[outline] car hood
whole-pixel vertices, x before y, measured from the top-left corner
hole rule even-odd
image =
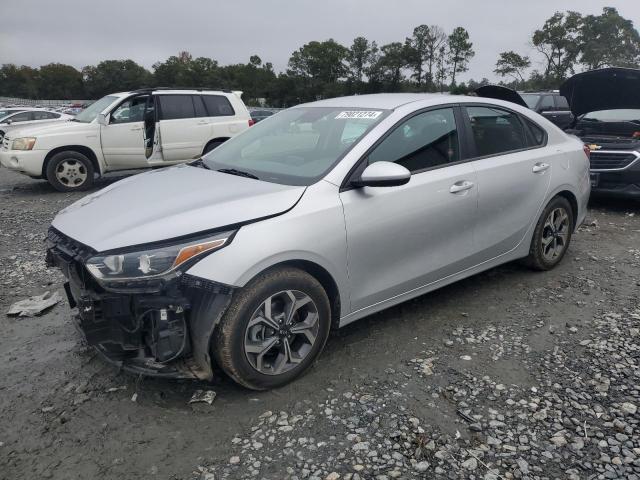
[[[139,174],[115,183],[74,203],[60,212],[53,220],[52,226],[64,234],[98,251],[103,251],[186,236],[280,214],[293,207],[305,191],[305,187],[281,185],[227,174],[183,164],[179,166]]]
[[[10,138],[16,138],[28,136],[34,137],[59,134],[60,133],[64,134],[82,131],[86,131],[88,129],[92,129],[92,123],[88,123],[68,121],[52,121],[52,123],[48,123],[44,125],[36,125],[30,126],[26,125],[12,131]]]
[[[496,85],[486,85],[475,90],[476,95],[480,97],[502,100],[514,103],[527,108],[529,107],[518,92],[507,87]]]
[[[579,116],[594,111],[620,109],[631,109],[640,108],[640,70],[624,68],[603,68],[574,75],[563,83],[560,88],[560,94],[566,97],[575,116]]]

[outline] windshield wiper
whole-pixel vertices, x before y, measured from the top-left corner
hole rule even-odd
[[[189,163],[190,166],[198,167],[210,170],[211,168],[208,166],[206,164],[201,157]]]
[[[235,169],[231,169],[223,168],[224,169],[219,169],[216,171],[220,172],[234,175],[253,179],[259,180],[259,177],[255,175],[248,172],[243,171]]]

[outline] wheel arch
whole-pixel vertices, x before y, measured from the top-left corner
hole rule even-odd
[[[310,260],[294,259],[283,261],[272,265],[262,270],[251,278],[254,278],[268,271],[279,268],[291,267],[300,269],[315,278],[321,285],[325,291],[330,302],[331,314],[331,321],[332,329],[338,328],[341,314],[341,300],[339,288],[337,283],[331,274],[322,266]]]
[[[202,150],[203,154],[209,145],[215,142],[220,142],[224,143],[226,141],[230,139],[230,137],[217,137],[207,141]]]
[[[58,153],[65,151],[73,151],[84,155],[88,157],[92,163],[94,168],[95,172],[101,175],[102,171],[99,164],[97,156],[93,150],[89,147],[82,145],[67,145],[65,146],[57,147],[53,149],[48,152],[43,163],[42,172],[42,178],[46,178],[46,173],[48,164],[52,157]]]

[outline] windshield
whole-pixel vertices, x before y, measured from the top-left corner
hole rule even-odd
[[[96,118],[98,114],[102,112],[114,102],[119,98],[115,96],[105,96],[95,102],[79,113],[75,116],[74,121],[86,123],[90,123]]]
[[[616,109],[614,110],[606,110],[591,112],[584,115],[581,119],[590,120],[595,120],[605,122],[626,122],[633,121],[640,122],[640,110],[636,109]]]
[[[236,174],[240,173],[249,174],[261,180],[290,185],[311,185],[324,176],[342,157],[353,146],[388,114],[388,111],[324,107],[302,107],[283,111],[250,128],[245,132],[222,145],[202,158],[207,168],[215,170],[233,170]]]
[[[529,109],[534,109],[537,105],[540,98],[540,95],[534,94],[521,94],[521,96],[527,105]]]
[[[0,121],[10,115],[20,112],[22,110],[1,110],[0,108]]]

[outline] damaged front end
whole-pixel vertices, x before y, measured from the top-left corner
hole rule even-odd
[[[229,304],[233,291],[231,287],[182,273],[195,262],[186,260],[179,268],[172,268],[168,275],[153,275],[148,278],[126,278],[113,281],[100,281],[86,266],[98,253],[51,227],[47,239],[47,266],[60,268],[66,278],[65,289],[71,308],[78,308],[73,320],[89,345],[94,347],[108,361],[130,372],[162,377],[210,380],[213,376],[210,354],[210,340],[215,327]]]

